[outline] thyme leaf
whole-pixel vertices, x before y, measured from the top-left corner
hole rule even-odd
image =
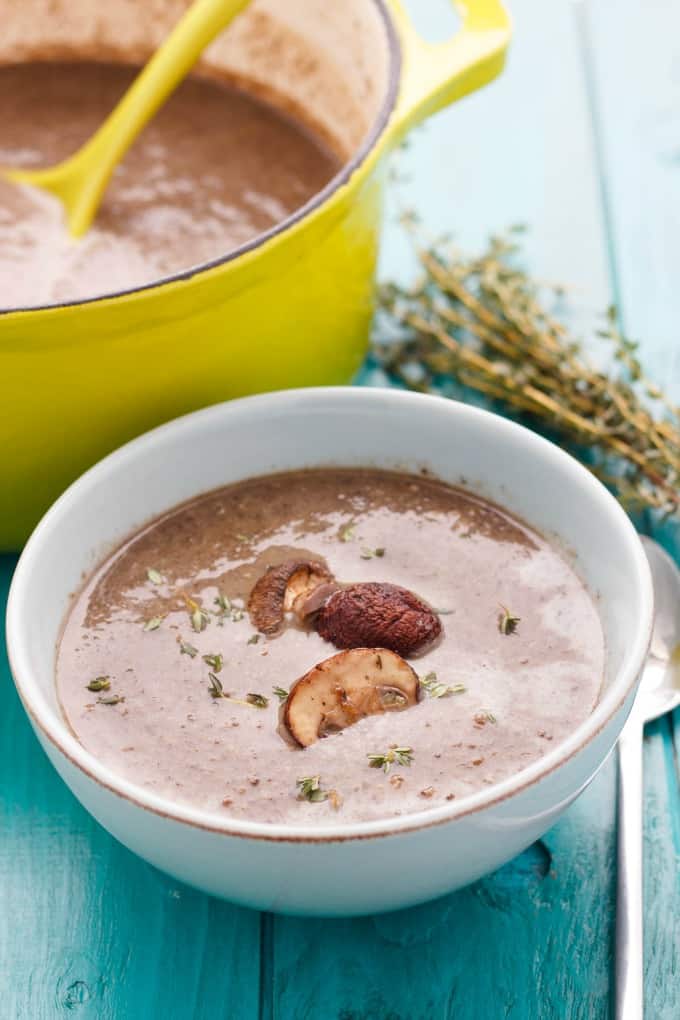
[[[223,658],[222,654],[219,653],[215,654],[207,654],[202,656],[203,661],[213,669],[214,673],[219,673],[223,667]]]
[[[225,697],[222,684],[216,674],[210,671],[209,676],[210,684],[209,689],[210,695],[215,699]]]
[[[393,747],[383,754],[368,754],[369,767],[378,769],[382,769],[386,773],[388,773],[392,765],[396,764],[403,767],[411,766],[413,759],[413,749],[410,747]]]
[[[229,619],[233,622],[238,622],[244,617],[244,612],[242,608],[234,604],[229,598],[219,592],[214,600],[214,604],[218,607],[218,611],[214,614],[217,616],[219,625],[223,625],[225,620]]]
[[[306,800],[310,802],[321,802],[329,799],[329,792],[322,789],[320,783],[320,776],[317,775],[309,777],[303,777],[296,780],[296,785],[299,790],[297,800]]]
[[[97,703],[105,705],[110,706],[116,705],[125,701],[125,697],[117,694],[113,694],[102,697],[97,697]]]
[[[367,547],[362,547],[360,551],[360,559],[369,560],[373,558],[380,558],[384,557],[386,550],[384,547],[373,548]]]
[[[269,703],[269,699],[265,696],[261,694],[251,692],[246,695],[246,701],[250,704],[257,708],[262,709],[266,708]]]
[[[198,654],[198,649],[194,646],[188,642],[180,641],[180,654],[187,654],[191,659],[195,658]]]
[[[338,536],[339,541],[345,543],[353,541],[355,536],[355,522],[353,519],[339,527]]]
[[[110,677],[106,675],[95,677],[86,685],[86,689],[92,692],[99,692],[109,690],[111,685]]]
[[[258,633],[254,633],[248,640],[247,645],[254,645],[258,643],[260,639],[261,635]]]
[[[506,636],[516,633],[518,625],[521,621],[521,618],[512,614],[502,603],[500,607],[502,611],[499,615],[498,620],[498,626],[500,633]]]
[[[282,703],[286,701],[288,697],[289,693],[287,690],[279,686],[274,686],[272,689],[274,694]]]
[[[440,698],[465,692],[467,689],[465,685],[461,683],[449,685],[437,681],[437,672],[430,672],[423,677],[419,678],[419,684],[427,693],[432,698]]]
[[[157,630],[161,625],[164,618],[163,614],[158,616],[155,616],[145,622],[142,629],[146,632]]]

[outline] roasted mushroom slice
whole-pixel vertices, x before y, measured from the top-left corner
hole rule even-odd
[[[399,711],[416,704],[418,699],[418,678],[412,667],[398,655],[385,648],[357,648],[339,653],[320,663],[295,682],[290,691],[285,705],[284,722],[293,739],[302,746],[308,746],[319,739],[341,730],[367,716],[388,711]]]
[[[269,567],[263,576],[257,581],[250,594],[247,607],[253,625],[266,636],[274,636],[283,626],[284,613],[291,610],[295,600],[309,597],[319,585],[332,581],[332,576],[322,561],[295,559]]]
[[[339,590],[340,586],[336,581],[328,581],[319,584],[311,590],[307,590],[297,596],[294,600],[292,606],[292,610],[299,620],[303,621],[318,612],[328,600],[332,594]]]
[[[439,616],[422,600],[412,592],[399,586],[387,583],[367,582],[350,585],[332,594],[321,608],[315,623],[318,633],[339,648],[352,648],[370,646],[381,646],[408,657],[434,642],[442,630]]]

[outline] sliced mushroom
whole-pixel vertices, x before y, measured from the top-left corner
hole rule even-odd
[[[387,583],[368,582],[350,585],[332,594],[321,608],[315,623],[318,633],[339,648],[379,646],[389,649],[403,656],[410,656],[432,643],[441,633],[440,619],[430,606],[412,592],[399,586]]]
[[[336,581],[328,581],[318,585],[310,591],[305,591],[296,597],[292,605],[292,610],[301,622],[320,610],[330,597],[334,593],[339,590],[340,586]]]
[[[253,625],[266,636],[274,636],[283,626],[284,613],[291,610],[296,599],[306,598],[320,585],[332,580],[332,576],[325,565],[320,561],[298,559],[289,561],[270,567],[256,583],[250,594],[247,607]]]
[[[398,655],[385,648],[355,648],[335,655],[321,662],[294,683],[285,705],[284,723],[296,743],[307,747],[319,739],[341,730],[367,716],[388,711],[400,711],[416,704],[418,699],[418,677],[412,667]]]

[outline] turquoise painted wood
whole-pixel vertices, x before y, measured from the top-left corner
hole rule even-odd
[[[209,899],[160,875],[112,841],[81,809],[49,767],[23,715],[0,647],[0,1020],[55,1020],[71,1015],[86,1020],[191,1020],[202,1017],[277,1020],[497,1020],[605,1020],[610,1009],[613,939],[615,772],[613,760],[544,840],[486,880],[440,901],[394,915],[347,921],[308,921],[261,915]],[[644,338],[643,353],[656,375],[680,395],[680,359],[674,302],[680,254],[680,10],[672,0],[634,1],[512,0],[517,36],[506,76],[482,94],[470,97],[419,131],[400,164],[390,220],[399,203],[417,208],[430,231],[454,230],[465,245],[478,243],[489,231],[519,220],[530,225],[529,257],[534,272],[571,284],[577,306],[587,315],[616,297],[629,331]],[[646,961],[648,1017],[658,1020],[680,1017],[680,719],[650,726],[646,740]],[[413,266],[401,232],[391,221],[386,228],[382,273],[407,277]],[[444,0],[408,0],[427,34],[434,38],[452,23]],[[680,556],[680,528],[674,525],[658,531],[666,546]],[[0,558],[0,606],[4,602],[14,560]],[[377,381],[369,369],[361,381]]]

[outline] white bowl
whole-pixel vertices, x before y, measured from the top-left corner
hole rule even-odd
[[[558,447],[498,416],[453,401],[390,390],[337,388],[292,391],[252,397],[200,411],[152,431],[107,457],[70,487],[43,518],[25,548],[12,582],[7,617],[9,655],[16,686],[38,737],[55,768],[88,811],[115,837],[152,864],[207,892],[265,910],[324,915],[359,914],[407,906],[449,892],[498,867],[538,838],[592,779],[614,745],[629,712],[650,638],[654,604],[649,567],[638,536],[619,505],[592,475]],[[152,517],[201,492],[250,476],[281,470],[323,465],[376,466],[416,471],[424,466],[446,481],[461,484],[505,506],[547,536],[554,536],[598,600],[607,643],[606,683],[602,699],[591,716],[545,756],[509,779],[450,804],[394,819],[315,828],[234,820],[168,801],[119,777],[84,749],[68,729],[59,711],[54,686],[55,649],[70,594],[109,550]]]

